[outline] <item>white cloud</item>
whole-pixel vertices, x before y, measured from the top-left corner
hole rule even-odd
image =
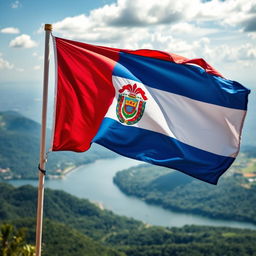
[[[242,45],[238,48],[236,54],[237,52],[237,59],[242,60],[256,60],[256,46],[249,43]]]
[[[185,0],[181,1],[167,0],[156,1],[152,0],[139,0],[135,1],[123,0],[118,0],[116,4],[106,5],[100,8],[91,11],[89,15],[82,14],[74,17],[68,17],[52,25],[54,30],[55,31],[62,34],[63,36],[75,39],[81,39],[89,41],[116,41],[123,36],[131,35],[135,28],[144,28],[164,24],[172,24],[189,16],[194,5],[195,5],[201,2],[198,0]]]
[[[39,65],[37,65],[32,68],[35,70],[40,70],[41,66]]]
[[[256,39],[256,32],[252,33],[248,33],[248,37],[252,39]]]
[[[256,65],[255,52],[253,41],[256,37],[256,32],[252,31],[255,25],[254,18],[256,14],[256,0],[213,0],[209,1],[191,0],[184,0],[180,1],[172,0],[163,0],[159,1],[151,0],[117,0],[117,2],[91,11],[88,15],[82,14],[72,17],[68,17],[53,24],[53,31],[63,37],[75,40],[79,40],[119,48],[136,49],[140,48],[157,49],[176,53],[191,58],[195,58],[202,57],[208,62],[213,65],[218,64],[221,68],[224,63],[228,65],[242,64],[245,65]]]
[[[174,47],[180,49],[191,48],[185,43],[188,38],[193,42],[199,38],[206,37],[226,31],[228,27],[236,28],[237,33],[242,29],[248,28],[249,23],[245,23],[245,20],[254,15],[256,8],[252,0],[225,0],[227,1],[215,0],[202,2],[199,0],[184,0],[180,1],[172,0],[163,0],[159,1],[151,0],[138,0],[134,1],[128,0],[119,0],[115,3],[111,4],[93,10],[87,15],[83,14],[76,16],[68,17],[53,24],[53,32],[70,39],[83,40],[89,42],[114,46],[119,47],[129,47],[136,48],[144,46],[149,48],[156,45],[151,39],[151,34],[163,33],[163,38],[175,38],[182,41],[180,46]],[[242,16],[243,19],[236,18]]]
[[[233,27],[241,27],[245,32],[249,32],[256,31],[256,0],[229,0],[223,1],[217,0],[213,0],[209,1],[200,4],[198,11],[195,16],[195,18],[208,21],[214,21],[218,22],[220,26],[227,25]]]
[[[1,28],[0,32],[6,34],[16,34],[20,33],[19,29],[17,28],[11,27],[7,27],[2,29]]]
[[[37,52],[33,52],[32,55],[34,57],[41,61],[42,59],[43,61],[44,57],[43,55],[39,55]],[[51,53],[50,52],[50,54],[51,54]]]
[[[185,22],[180,22],[171,26],[170,30],[172,34],[173,35],[183,37],[200,37],[204,37],[208,35],[220,32],[220,30],[214,27],[215,28],[211,27],[204,28],[206,27],[201,27],[197,25]]]
[[[255,45],[250,43],[246,43],[241,45],[235,46],[224,44],[216,46],[211,45],[211,44],[206,43],[197,49],[197,53],[202,55],[207,61],[208,62],[212,64],[222,66],[225,64],[228,66],[235,66],[240,67],[237,65],[249,66],[256,65],[256,47]]]
[[[102,25],[103,24],[107,25],[121,27],[140,26],[171,23],[181,20],[184,15],[186,16],[188,11],[194,4],[199,2],[199,0],[185,0],[181,1],[167,0],[156,1],[152,0],[139,0],[135,1],[125,0],[120,0],[116,3],[111,5],[106,5],[103,7],[92,11],[89,17],[93,20]]]
[[[0,70],[5,69],[13,69],[14,65],[9,63],[8,61],[3,58],[2,59],[2,55],[0,52]]]
[[[16,1],[12,3],[11,4],[11,8],[15,8],[14,9],[18,8],[22,6],[20,2],[21,1]]]
[[[117,2],[91,11],[89,15],[82,14],[74,17],[68,17],[54,24],[54,31],[58,32],[70,38],[83,39],[90,41],[103,41],[107,40],[112,41],[118,40],[118,33],[113,30],[119,30],[119,37],[123,35],[123,30],[128,31],[132,28],[136,28],[164,25],[173,26],[173,31],[181,31],[188,32],[195,31],[195,22],[199,23],[214,22],[221,27],[226,26],[238,26],[237,30],[241,28],[245,31],[256,31],[256,0],[228,0],[224,1],[218,0],[207,1],[193,0],[184,0],[180,1],[172,0],[163,0],[159,1],[151,0],[138,0],[134,1],[128,0],[118,0]],[[205,34],[215,32],[208,23],[208,26],[201,27],[199,32]]]
[[[23,72],[26,71],[22,68],[16,68],[16,71],[21,72]]]
[[[19,48],[32,48],[37,46],[37,43],[36,42],[32,40],[30,36],[25,34],[23,34],[10,41],[9,45],[10,47]]]

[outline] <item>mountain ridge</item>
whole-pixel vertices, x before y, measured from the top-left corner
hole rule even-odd
[[[256,231],[222,227],[213,227],[185,226],[181,228],[170,228],[150,226],[138,221],[125,217],[118,216],[109,211],[100,209],[85,199],[79,199],[65,192],[56,190],[46,189],[45,192],[44,221],[43,228],[43,251],[42,256],[85,256],[153,256],[160,255],[167,256],[171,255],[184,256],[208,256],[210,251],[212,256],[220,256],[224,255],[231,256],[256,256]],[[16,188],[8,184],[0,183],[0,224],[6,223],[10,223],[14,225],[18,228],[27,228],[27,240],[30,244],[34,244],[35,234],[35,221],[37,192],[36,188],[29,186],[24,186]]]
[[[0,179],[37,179],[38,176],[37,169],[39,159],[40,137],[40,132],[41,126],[36,122],[14,111],[8,111],[4,112],[0,112],[0,169],[6,170],[1,172],[0,173]],[[93,145],[90,150],[85,153],[63,152],[50,152],[48,155],[47,170],[50,175],[54,175],[57,177],[63,173],[57,172],[55,171],[61,169],[63,172],[65,168],[67,168],[89,163],[101,158],[111,158],[116,156],[114,153],[97,145]],[[47,130],[47,141],[49,146],[50,136],[50,130]]]

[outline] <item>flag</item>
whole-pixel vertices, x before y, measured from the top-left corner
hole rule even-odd
[[[66,150],[80,152],[87,151],[92,143],[97,143],[121,155],[153,164],[172,168],[209,183],[216,184],[219,178],[229,167],[233,162],[239,151],[241,133],[244,119],[246,114],[249,90],[237,82],[225,79],[222,75],[202,59],[189,59],[175,54],[152,50],[129,50],[97,46],[55,37],[54,42],[56,65],[56,95],[52,147],[52,151]]]

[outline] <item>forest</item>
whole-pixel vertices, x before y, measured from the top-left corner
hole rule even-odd
[[[252,256],[256,255],[256,231],[221,227],[213,227],[185,226],[181,228],[170,228],[151,226],[130,218],[118,216],[109,211],[99,209],[97,206],[84,199],[79,199],[69,194],[62,191],[46,189],[45,198],[45,203],[43,239],[43,256],[59,255],[66,256],[79,256],[83,255],[94,256],[98,255],[117,256],[140,256],[173,255],[184,256],[182,255],[201,256],[207,255],[216,256],[220,256],[224,255],[231,256]],[[0,203],[0,223],[1,227],[5,224],[11,225],[18,230],[22,228],[26,231],[25,241],[29,245],[33,245],[35,237],[35,221],[37,190],[31,186],[25,186],[16,188],[8,184],[0,183],[1,202]],[[3,245],[1,243],[0,252]]]
[[[256,231],[221,227],[185,226],[181,228],[169,228],[152,226],[133,219],[116,215],[109,211],[100,209],[94,204],[85,199],[80,199],[62,191],[46,189],[45,194],[42,256],[79,256],[83,255],[92,256],[155,256],[164,255],[219,256],[247,256],[256,255]],[[227,218],[249,221],[255,223],[255,185],[249,186],[241,176],[224,177],[217,187],[195,180],[188,176],[162,168],[144,165],[118,173],[114,181],[125,193],[137,196],[150,203],[159,204],[165,207],[179,211],[191,212],[216,218]],[[0,183],[0,256],[12,255],[27,256],[33,255],[33,250],[35,242],[35,225],[37,198],[37,189],[31,186],[14,187],[5,183]],[[15,112],[0,112],[0,169],[8,169],[7,174],[3,172],[0,178],[4,179],[11,174],[11,178],[37,178],[37,161],[38,157],[40,128],[39,124]],[[117,155],[98,147],[94,147],[85,155],[65,152],[51,153],[47,168],[48,174],[55,174],[55,170],[88,163],[100,158],[114,157]],[[245,149],[249,157],[255,157],[255,149],[250,147]]]
[[[5,112],[0,112],[0,169],[8,169],[9,171],[4,175],[0,173],[0,180],[5,178],[18,179],[37,179],[38,175],[38,170],[37,168],[39,160],[40,126],[37,122],[27,118],[16,112],[10,111]],[[64,170],[65,168],[77,166],[89,163],[101,158],[106,158],[115,157],[115,154],[97,145],[94,145],[86,154],[70,152],[49,152],[48,157],[47,170],[49,175],[57,175],[56,170],[60,169]],[[51,133],[49,129],[47,132],[47,142],[51,141]],[[47,144],[47,151],[49,147]]]
[[[160,205],[165,208],[177,211],[197,214],[214,218],[227,219],[250,222],[256,224],[256,184],[250,182],[240,174],[232,173],[232,170],[227,172],[220,180],[217,186],[200,181],[186,175],[180,172],[160,167],[149,165],[143,165],[118,172],[114,178],[114,181],[123,192],[127,194],[136,196],[149,203]]]

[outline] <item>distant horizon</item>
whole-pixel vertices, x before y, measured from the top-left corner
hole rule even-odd
[[[0,111],[6,111],[13,110],[19,112],[24,115],[24,116],[40,123],[41,121],[41,115],[42,93],[42,86],[35,87],[24,89],[23,86],[27,87],[26,83],[22,82],[8,82],[0,95]],[[246,116],[243,130],[242,135],[242,146],[247,145],[251,145],[256,146],[256,119],[255,115],[256,111],[256,91],[252,90],[249,96],[248,112]],[[53,102],[54,84],[49,84],[48,114],[47,127],[51,129],[53,125],[51,125],[53,113]],[[18,84],[22,87],[18,87],[15,92],[12,87],[18,85]],[[9,98],[15,98],[15,101],[10,101]],[[27,104],[28,100],[31,100],[32,104]],[[35,82],[31,82],[31,84],[38,84]],[[0,85],[4,83],[0,83]]]
[[[8,0],[0,2],[0,38],[0,95],[7,94],[0,103],[0,110],[11,108],[22,111],[25,115],[39,121],[41,117],[41,101],[43,78],[44,56],[44,43],[45,39],[44,24],[52,24],[53,28],[52,35],[86,43],[125,49],[155,49],[180,55],[190,59],[197,58],[202,58],[226,78],[238,82],[252,91],[249,97],[249,110],[246,118],[243,133],[243,143],[256,144],[256,103],[256,79],[255,75],[256,59],[256,4],[255,0],[174,0],[158,1],[138,0],[134,1],[124,0],[103,0],[85,1],[79,0],[75,2],[65,1],[54,1],[46,0],[42,2],[25,0]],[[49,94],[49,102],[53,101],[53,95],[55,80],[55,66],[52,39],[50,45]],[[33,99],[31,105],[27,99],[23,106],[20,97]],[[49,106],[48,111],[49,120],[53,117]],[[7,89],[12,88],[14,95]]]
[[[256,88],[255,77],[256,55],[256,30],[255,21],[256,15],[255,10],[256,4],[254,0],[227,0],[223,1],[207,0],[155,1],[139,0],[135,1],[121,0],[104,0],[67,2],[46,0],[42,2],[32,2],[28,0],[7,0],[0,3],[1,14],[0,19],[1,23],[0,30],[0,82],[5,81],[41,81],[43,72],[44,40],[44,23],[51,23],[53,27],[53,35],[73,40],[106,46],[129,49],[153,49],[170,52],[190,58],[203,58],[228,79],[235,80],[251,89]],[[51,48],[51,56],[50,79],[54,79],[53,53]]]

